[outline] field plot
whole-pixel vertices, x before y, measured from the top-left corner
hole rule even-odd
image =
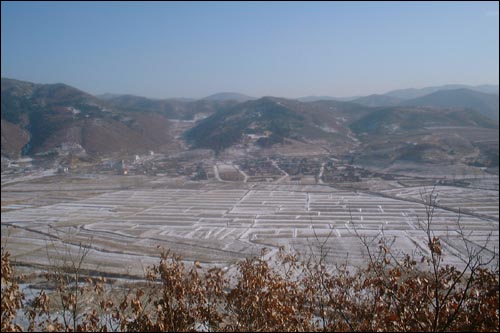
[[[28,265],[42,265],[50,263],[49,258],[63,257],[68,250],[75,252],[79,245],[90,243],[92,248],[87,259],[87,268],[109,273],[142,276],[144,267],[158,262],[159,246],[171,249],[186,259],[226,266],[246,257],[258,254],[263,247],[291,246],[305,254],[317,251],[321,242],[326,240],[327,258],[331,263],[349,261],[354,265],[366,262],[366,254],[356,234],[377,237],[383,232],[385,236],[394,240],[394,249],[410,253],[416,248],[425,249],[426,239],[417,221],[425,219],[425,207],[418,202],[314,185],[204,183],[193,188],[187,186],[148,188],[144,185],[133,188],[103,190],[104,182],[97,180],[100,191],[93,194],[86,192],[79,198],[74,195],[68,200],[68,185],[61,191],[54,190],[54,185],[46,184],[46,190],[51,193],[50,200],[41,196],[41,202],[36,204],[37,192],[29,192],[30,186],[42,191],[43,184],[24,184],[11,188],[2,188],[2,199],[13,204],[2,212],[2,243],[6,242],[17,263]],[[498,242],[498,194],[476,190],[470,193],[451,187],[437,188],[442,194],[440,204],[457,203],[454,196],[460,197],[471,211],[482,213],[483,217],[462,214],[461,223],[466,230],[469,244],[482,245],[490,236],[489,253]],[[444,209],[435,209],[434,228],[436,235],[442,237],[445,249],[457,256],[447,256],[450,263],[461,264],[460,257],[465,256],[465,246],[456,231],[457,213]],[[419,192],[417,188],[389,191],[392,196],[410,197]],[[19,198],[21,189],[24,196],[34,193],[29,205],[15,204],[13,198]],[[469,200],[474,194],[480,197],[476,200]]]
[[[214,167],[214,171],[216,175],[216,178],[221,181],[243,181],[245,177],[244,176],[237,168],[232,165],[226,164],[219,164]]]
[[[459,209],[463,212],[470,212],[482,215],[487,217],[499,219],[499,194],[498,190],[487,190],[468,188],[445,186],[440,186],[435,189],[435,193],[437,194],[437,204],[444,207],[449,207],[457,210]],[[422,195],[427,196],[432,192],[433,188],[429,186],[425,187],[420,186],[411,188],[383,191],[381,192],[393,195],[397,197],[420,200]]]

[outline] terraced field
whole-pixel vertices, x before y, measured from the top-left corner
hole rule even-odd
[[[368,259],[358,236],[380,237],[381,233],[394,240],[393,249],[410,253],[416,248],[425,249],[426,239],[418,221],[426,219],[425,208],[417,199],[423,188],[414,187],[390,190],[380,194],[336,189],[330,186],[232,183],[211,182],[177,185],[163,183],[157,178],[139,182],[130,181],[126,188],[106,185],[106,179],[87,180],[85,184],[71,183],[60,184],[24,183],[2,187],[2,244],[6,243],[17,263],[28,265],[45,265],[58,258],[77,253],[79,245],[90,243],[92,248],[87,259],[87,268],[108,273],[142,276],[144,267],[158,262],[159,246],[172,249],[186,259],[227,266],[239,259],[259,253],[262,247],[290,246],[305,254],[319,251],[320,244],[324,243],[323,250],[327,250],[327,258],[331,263],[349,261],[353,266],[364,262]],[[467,211],[460,216],[460,222],[466,231],[468,245],[480,246],[489,239],[488,250],[491,254],[499,240],[498,207],[498,191],[438,187],[440,208],[435,210],[433,229],[443,240],[445,250],[455,255],[447,256],[449,262],[459,264],[466,253],[464,243],[456,231],[458,214],[451,208],[464,207]]]

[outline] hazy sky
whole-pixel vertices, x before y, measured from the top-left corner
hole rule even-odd
[[[499,84],[499,2],[451,2],[421,3],[307,2],[211,3],[203,2],[157,3],[106,2],[78,3],[1,1],[1,76],[41,83],[66,83],[91,93],[128,93],[151,97],[201,97],[220,91],[235,91],[254,96],[270,95],[288,97],[315,95],[345,96],[381,93],[394,89],[455,83],[474,84]]]

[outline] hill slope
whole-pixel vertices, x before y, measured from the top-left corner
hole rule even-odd
[[[256,145],[262,147],[269,147],[275,144],[283,144],[292,140],[303,142],[315,142],[330,145],[339,145],[344,144],[348,146],[352,144],[353,139],[349,137],[351,131],[343,124],[348,120],[341,112],[350,107],[363,108],[354,104],[332,101],[304,103],[298,101],[272,97],[265,97],[258,100],[238,104],[227,110],[215,114],[203,120],[186,133],[185,137],[194,147],[209,148],[218,152],[234,145],[254,140]]]
[[[399,132],[399,133],[424,129],[434,127],[466,126],[488,128],[497,128],[498,126],[490,119],[474,111],[430,108],[392,107],[386,108],[377,108],[372,112],[350,124],[350,129],[359,134],[364,133],[370,134],[387,135]]]
[[[392,108],[379,108],[351,123],[350,127],[362,144],[357,151],[357,163],[367,166],[387,167],[392,164],[402,162],[407,163],[454,164],[467,164],[477,166],[493,167],[498,166],[498,124],[494,121],[473,110],[406,107],[394,107]]]
[[[61,84],[37,84],[2,78],[1,85],[2,150],[2,154],[9,157],[16,157],[23,153],[28,155],[53,151],[64,152],[85,152],[93,154],[101,154],[122,151],[135,152],[156,148],[167,145],[172,141],[169,131],[170,123],[164,116],[152,113],[134,114],[117,109],[89,94],[67,85]]]

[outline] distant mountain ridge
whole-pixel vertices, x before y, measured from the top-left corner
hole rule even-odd
[[[156,98],[150,98],[139,96],[128,94],[119,94],[109,93],[105,93],[103,94],[99,94],[94,96],[102,100],[111,100],[120,98],[124,96],[130,96],[147,99],[152,100],[167,100],[171,101],[188,102],[192,102],[198,100],[194,98],[176,97],[174,97],[162,99]]]
[[[340,97],[324,96],[310,96],[297,98],[298,101],[307,102],[323,100],[353,101],[366,106],[391,106],[398,105],[399,102],[424,96],[438,91],[462,89],[467,89],[489,94],[499,94],[499,85],[488,85],[490,84],[471,86],[473,85],[457,84],[450,84],[446,85],[426,87],[422,88],[413,88],[393,90],[382,94],[373,94],[365,96]]]
[[[374,107],[381,106],[390,106],[403,105],[404,101],[424,96],[435,92],[448,90],[467,89],[488,94],[499,94],[499,86],[488,84],[475,86],[462,84],[450,84],[446,85],[426,87],[422,88],[413,88],[393,90],[382,94],[373,94],[365,96],[335,97],[326,95],[322,96],[306,96],[295,99],[302,102],[331,101],[355,102],[362,105]],[[149,98],[138,96],[134,97],[157,101],[192,102],[198,100],[221,101],[225,101],[244,102],[258,98],[235,92],[220,92],[199,99],[191,98]],[[95,96],[103,100],[110,100],[122,98],[124,96],[134,96],[123,94],[112,94],[108,93]]]
[[[469,89],[475,91],[491,94],[499,94],[499,85],[481,85],[475,86],[460,84],[451,84],[447,85],[428,87],[418,89],[414,88],[393,90],[383,94],[384,95],[398,98],[406,100],[421,97],[438,91],[449,90],[464,89]]]
[[[205,97],[200,100],[221,101],[232,101],[245,102],[249,100],[253,100],[257,99],[257,98],[234,92],[219,92],[221,93],[216,93]]]
[[[399,105],[412,106],[429,106],[443,108],[456,108],[471,109],[477,111],[485,116],[497,121],[499,120],[499,96],[497,95],[484,93],[463,88],[459,89],[449,90],[442,90],[417,98],[405,101],[404,101]]]
[[[311,102],[327,100],[332,100],[349,102],[361,97],[362,96],[345,97],[341,97],[323,96],[305,96],[307,97],[303,97],[297,98],[298,101],[305,102]]]
[[[204,99],[196,100],[162,99],[152,99],[144,97],[131,95],[121,95],[105,100],[108,104],[125,111],[134,112],[152,112],[160,114],[170,119],[181,120],[194,120],[206,117],[216,112],[221,109],[237,104],[238,102],[234,100],[208,100]]]
[[[465,88],[459,88],[457,89],[450,89],[438,90],[416,98],[408,99],[404,99],[385,94],[380,96],[376,94],[363,97],[352,100],[353,103],[357,103],[361,105],[372,107],[411,106],[465,109],[469,109],[474,110],[498,122],[499,118],[499,98],[498,94],[485,93]],[[412,91],[407,91],[403,94],[395,94],[398,95],[403,95],[407,96],[416,94]],[[418,91],[417,96],[423,91]],[[449,88],[452,86],[445,86]]]
[[[374,94],[368,96],[362,97],[352,100],[352,102],[371,107],[386,106],[395,106],[400,104],[403,100],[399,98],[383,95]]]

